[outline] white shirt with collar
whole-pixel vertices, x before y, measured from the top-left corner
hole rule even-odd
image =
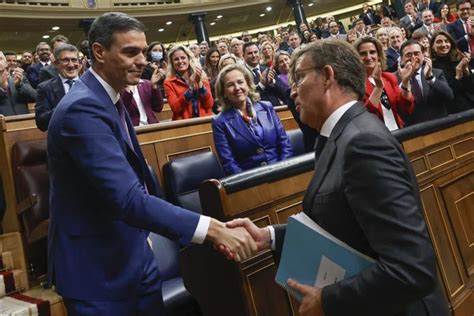
[[[139,94],[138,88],[138,84],[133,86],[129,86],[125,89],[129,92],[131,92],[134,99],[137,105],[139,112],[139,126],[148,125],[148,120],[144,106]],[[140,82],[144,81],[140,79]]]
[[[330,115],[323,124],[322,129],[321,127],[320,135],[327,137],[329,137],[333,130],[335,126],[341,118],[350,107],[358,101],[354,100],[348,102],[341,106]],[[269,231],[271,240],[271,249],[274,250],[276,249],[275,232],[274,227],[269,225],[267,227]]]
[[[193,243],[202,244],[206,238],[210,223],[210,217],[202,215],[200,217],[198,224],[191,240]],[[120,98],[120,94],[113,88],[94,71],[92,67],[89,70],[95,78],[96,78],[106,91],[114,105],[116,104]]]
[[[59,74],[59,76],[62,82],[64,89],[66,95],[69,92],[70,88],[69,84],[66,83],[67,80],[73,80],[74,84],[79,78],[80,77],[76,77],[71,79],[67,79],[63,77],[63,76]]]

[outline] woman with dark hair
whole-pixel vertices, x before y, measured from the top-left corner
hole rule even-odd
[[[209,81],[210,81],[214,80],[217,76],[219,71],[218,69],[218,65],[220,60],[220,54],[216,47],[211,47],[208,51],[206,55],[205,62],[205,66],[203,69],[206,73],[208,77]]]
[[[410,79],[415,70],[411,63],[407,63],[404,68],[399,69],[399,73],[401,80],[401,90],[398,83],[397,78],[394,74],[388,72],[384,72],[386,62],[386,58],[381,44],[377,39],[370,37],[365,37],[359,39],[354,46],[366,68],[366,92],[363,101],[368,111],[377,115],[385,124],[389,130],[395,130],[404,127],[405,123],[402,117],[411,115],[414,107],[414,99],[410,87]]]
[[[211,92],[210,86],[205,73],[198,65],[193,53],[187,47],[179,45],[172,48],[169,53],[169,60],[167,78],[164,83],[166,97],[173,114],[172,120],[178,120],[212,115],[213,98]]]
[[[245,170],[277,162],[292,157],[292,146],[283,126],[271,103],[266,101],[261,101],[253,82],[253,75],[244,66],[237,64],[225,66],[219,74],[216,84],[217,101],[220,105],[222,112],[212,119],[212,124],[215,147],[226,175],[237,174]]]
[[[143,72],[141,78],[148,80],[157,79],[158,81],[152,84],[157,84],[159,88],[162,95],[164,95],[164,89],[163,85],[165,77],[167,66],[167,58],[166,51],[162,43],[155,41],[150,43],[145,53],[148,63]]]
[[[446,32],[447,30],[447,25],[453,22],[457,19],[456,15],[452,14],[451,14],[449,5],[445,3],[445,4],[440,5],[438,12],[435,13],[434,22],[434,23],[438,23],[437,24],[441,30]]]
[[[454,93],[454,101],[450,103],[447,109],[450,114],[455,113],[474,108],[474,76],[472,73],[469,65],[470,57],[468,53],[463,53],[457,49],[456,43],[452,37],[447,32],[441,31],[434,34],[431,40],[433,67],[443,70],[449,85],[452,89]]]

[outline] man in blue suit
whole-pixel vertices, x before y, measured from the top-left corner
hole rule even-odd
[[[54,63],[59,73],[56,77],[39,84],[37,90],[37,99],[35,113],[36,111],[35,119],[38,128],[43,131],[47,131],[50,120],[55,109],[58,103],[71,88],[74,83],[78,80],[78,75],[80,68],[78,49],[74,46],[69,44],[64,44],[54,50],[55,59]]]
[[[27,68],[27,77],[32,87],[36,89],[40,81],[39,76],[40,70],[45,67],[51,64],[50,58],[51,50],[49,45],[45,42],[39,42],[36,47],[36,52],[40,60],[39,64],[34,64]]]
[[[474,67],[474,52],[472,47],[474,46],[474,19],[472,18],[470,19],[472,9],[472,5],[471,0],[461,0],[457,2],[456,6],[459,17],[454,23],[448,24],[447,29],[448,32],[453,38],[456,42],[458,49],[465,53],[470,54],[471,58],[471,67]]]
[[[71,90],[60,102],[53,114],[48,131],[48,154],[51,186],[50,221],[48,247],[49,274],[52,282],[63,297],[69,316],[80,315],[122,316],[135,315],[162,315],[161,282],[157,264],[147,240],[148,231],[156,232],[177,241],[182,245],[201,243],[205,240],[227,247],[241,260],[255,253],[256,247],[252,239],[245,231],[226,228],[224,223],[175,206],[151,195],[155,190],[130,120],[119,98],[119,92],[128,85],[136,85],[147,63],[144,54],[147,46],[143,23],[122,13],[106,13],[95,20],[91,26],[89,38],[92,66],[74,85]]]

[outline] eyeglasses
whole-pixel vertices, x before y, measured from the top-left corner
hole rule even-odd
[[[303,68],[305,69],[300,69],[296,71],[295,70],[293,76],[294,80],[293,85],[297,88],[300,86],[304,78],[300,78],[299,73],[309,70],[318,70],[322,68],[320,67],[316,67],[312,66],[314,67]]]
[[[65,65],[69,64],[70,62],[74,64],[77,64],[79,62],[78,58],[63,58],[58,60],[60,61],[60,62]]]

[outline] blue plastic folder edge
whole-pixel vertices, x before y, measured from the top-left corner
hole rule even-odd
[[[320,279],[329,285],[343,279],[352,277],[374,264],[375,260],[359,252],[333,236],[318,225],[313,221],[305,213],[300,213],[289,217],[283,247],[282,254],[275,281],[284,288],[299,301],[302,301],[302,296],[288,287],[287,282],[288,278],[292,278],[301,283],[312,286],[316,286],[316,279],[320,271]],[[331,269],[327,270],[328,262]],[[321,262],[326,263],[320,267]],[[327,279],[323,277],[329,275]]]

